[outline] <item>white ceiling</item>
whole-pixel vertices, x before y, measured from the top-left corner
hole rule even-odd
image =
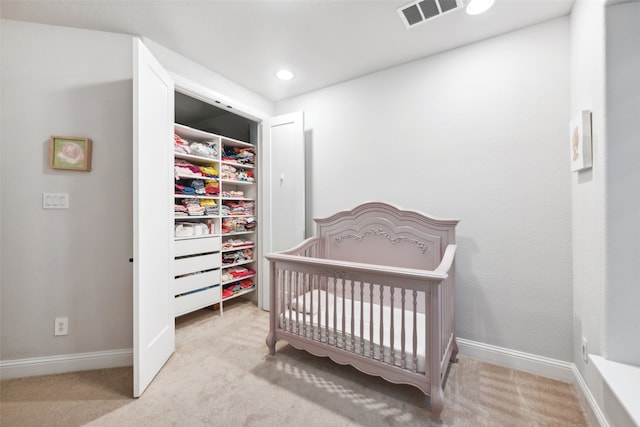
[[[567,14],[575,0],[497,0],[493,8],[483,15],[470,16],[460,9],[407,29],[396,10],[411,0],[323,0],[272,1],[170,0],[0,0],[0,14],[2,18],[144,36],[273,101],[277,101],[510,31]],[[287,83],[277,80],[274,75],[279,68],[290,68],[297,76]]]

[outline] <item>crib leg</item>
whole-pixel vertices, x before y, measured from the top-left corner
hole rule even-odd
[[[457,361],[457,355],[459,351],[458,345],[455,336],[454,336],[452,344],[452,351],[450,359],[451,364],[452,363],[456,363]]]
[[[431,390],[430,402],[431,406],[431,417],[432,425],[439,425],[442,423],[441,416],[444,406],[444,393],[442,389],[439,385],[432,385]]]
[[[276,342],[275,335],[272,330],[267,334],[266,341],[266,345],[268,346],[270,355],[274,355],[276,351]]]

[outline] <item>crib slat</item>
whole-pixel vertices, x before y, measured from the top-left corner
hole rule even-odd
[[[329,334],[329,278],[325,277],[327,289],[327,291],[325,294],[325,337],[327,344],[329,344],[331,338]]]
[[[303,273],[299,272],[294,273],[294,278],[296,286],[297,292],[297,296],[298,298],[302,297],[302,312],[300,315],[302,318],[302,330],[301,334],[306,337],[307,332],[307,328],[306,317],[305,313],[307,312],[306,307],[307,300],[306,299],[306,293],[304,292],[303,283],[301,279]],[[296,311],[299,313],[299,310]]]
[[[294,311],[293,304],[293,300],[295,297],[293,288],[293,284],[291,282],[291,270],[285,270],[284,274],[285,280],[284,278],[288,290],[287,294],[289,297],[289,302],[288,306],[289,312],[289,329],[292,333],[295,326],[293,322]]]
[[[380,299],[379,303],[380,319],[380,342],[378,347],[380,356],[379,359],[384,362],[385,359],[384,354],[384,320],[383,311],[384,303],[383,299],[384,291],[384,285],[380,285]]]
[[[374,323],[373,318],[374,320],[373,306],[372,304],[374,300],[373,293],[373,284],[368,282],[369,288],[369,300],[371,304],[369,308],[370,316],[370,324],[369,339],[370,347],[369,358],[375,358],[374,353],[374,340],[373,336],[374,334]]]
[[[338,283],[335,277],[333,279],[333,344],[338,346],[338,312],[337,314],[338,306],[337,302],[338,300]]]
[[[354,282],[350,282],[351,296],[351,323],[350,327],[351,345],[350,351],[355,353],[355,323],[354,325],[355,319],[355,308],[354,303],[355,305],[354,294]]]
[[[360,352],[364,357],[364,301],[364,297],[363,293],[364,289],[364,285],[362,281],[360,283],[360,335],[359,333],[360,339]]]
[[[309,336],[314,340],[313,325],[313,320],[312,316],[314,304],[313,297],[313,291],[311,283],[309,281],[309,275],[306,273],[302,273],[302,282],[303,290],[305,294],[309,293],[309,323],[307,329],[307,335],[304,336]],[[305,310],[305,319],[307,318],[306,314],[307,312]]]
[[[290,278],[292,286],[293,287],[296,300],[296,303],[300,295],[297,280],[296,281],[297,274],[291,270],[290,274]],[[296,326],[296,334],[300,335],[300,325],[301,327],[299,316],[300,318],[300,310],[296,308],[295,310]],[[304,296],[303,298],[303,305],[304,303]]]
[[[345,298],[345,279],[343,278],[342,277],[341,282],[342,309],[341,318],[342,322],[341,323],[342,332],[341,336],[342,348],[346,350],[346,338],[345,333],[346,335],[345,328],[346,319],[345,303],[346,305]]]
[[[319,325],[317,326],[318,340],[323,343],[323,334],[321,321],[322,311],[319,309],[322,307],[321,300],[321,295],[319,292],[318,297],[317,323]],[[314,282],[314,287],[320,291],[321,287],[316,274],[313,274],[312,278],[313,284]]]
[[[394,315],[395,313],[394,306],[395,308],[394,297],[395,286],[390,286],[390,340],[389,344],[390,350],[390,362],[393,366],[395,363],[395,348],[394,334],[395,322]]]
[[[401,290],[401,349],[401,366],[403,369],[406,368],[406,362],[405,339],[405,295],[406,291],[404,287]]]
[[[413,344],[412,348],[413,352],[413,371],[416,372],[418,371],[417,356],[417,343],[418,339],[417,334],[417,291],[413,289],[413,338],[412,336]],[[428,355],[428,351],[425,353]],[[429,323],[427,319],[427,324]]]

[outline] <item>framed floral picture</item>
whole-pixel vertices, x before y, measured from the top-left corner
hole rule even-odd
[[[82,171],[90,171],[91,167],[91,140],[87,138],[51,136],[50,141],[50,152],[49,165],[51,168],[58,169]]]
[[[570,122],[570,149],[571,171],[579,171],[593,167],[592,166],[591,111],[584,110],[579,112]]]

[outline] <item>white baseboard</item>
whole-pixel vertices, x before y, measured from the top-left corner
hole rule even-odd
[[[573,384],[581,400],[586,403],[591,411],[588,415],[593,417],[601,427],[610,427],[602,411],[574,363],[567,362],[505,348],[464,339],[457,338],[459,350],[461,354],[487,362],[519,370]]]
[[[0,378],[2,379],[73,372],[77,371],[110,368],[128,366],[132,366],[133,362],[133,349],[115,350],[74,354],[1,361],[0,362]]]
[[[595,419],[600,427],[608,427],[610,426],[604,414],[598,405],[595,398],[588,387],[586,382],[583,378],[578,368],[574,363],[573,369],[575,381],[574,384],[577,388],[581,395],[582,400],[586,402],[590,408]]]
[[[558,360],[505,348],[459,338],[457,338],[459,349],[461,354],[484,361],[550,378],[572,383],[574,382],[573,363]]]

